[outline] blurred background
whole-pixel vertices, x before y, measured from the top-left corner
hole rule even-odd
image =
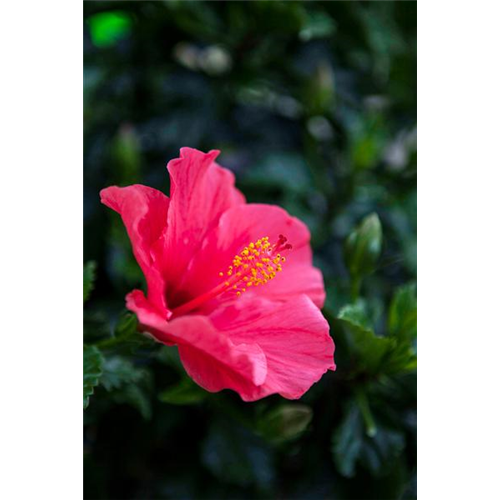
[[[416,499],[416,2],[285,2],[117,1],[113,2],[84,2],[84,312],[85,499]],[[316,265],[323,270],[328,297],[324,310],[336,345],[337,372],[329,372],[298,402],[273,396],[256,403],[245,403],[228,390],[214,395],[201,390],[185,375],[174,348],[159,347],[136,333],[135,318],[124,310],[124,294],[145,284],[119,217],[99,203],[99,189],[114,184],[144,183],[169,193],[169,181],[165,166],[185,146],[222,150],[218,162],[236,173],[237,184],[250,202],[275,202],[307,223],[311,231]]]

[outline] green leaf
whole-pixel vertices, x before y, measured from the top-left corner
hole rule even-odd
[[[388,321],[388,328],[389,334],[398,338],[399,340],[412,342],[416,337],[417,333],[417,297],[415,284],[409,284],[398,289],[390,305]]]
[[[111,393],[111,399],[117,403],[128,404],[134,407],[140,412],[144,419],[149,420],[152,414],[151,403],[148,393],[150,392],[152,382],[150,373],[147,369],[137,367],[129,360],[121,356],[113,356],[105,360],[103,364],[103,372],[100,382],[103,387]]]
[[[150,342],[145,335],[137,335],[137,323],[138,325],[137,317],[131,313],[127,312],[121,315],[118,320],[116,325],[113,330],[113,335],[98,342],[99,347],[103,348],[107,348],[127,342],[131,346],[133,341],[137,345],[146,344]]]
[[[218,479],[224,483],[236,484],[242,486],[248,486],[255,484],[261,488],[269,486],[273,478],[273,469],[270,451],[263,441],[248,430],[232,421],[224,419],[218,419],[211,426],[207,437],[202,446],[202,462]]]
[[[96,266],[96,262],[90,261],[84,264],[83,275],[83,301],[85,302],[89,297],[92,290],[94,286]]]
[[[380,477],[383,473],[402,452],[405,445],[405,439],[403,433],[397,430],[386,427],[379,424],[377,427],[377,434],[372,438],[364,438],[360,453],[360,463],[371,472],[374,477]]]
[[[377,214],[373,213],[363,219],[353,232],[349,235],[345,242],[344,251],[345,261],[350,273],[353,278],[360,278],[373,272],[381,253],[383,237],[381,223]]]
[[[333,459],[337,469],[343,476],[352,477],[355,475],[355,467],[363,445],[363,421],[361,413],[359,409],[353,401],[351,401],[339,427],[335,431],[332,436],[332,449]]]
[[[161,392],[158,397],[161,402],[177,405],[190,405],[198,403],[202,401],[207,397],[208,393],[202,389],[190,379],[186,377],[176,385],[168,389]]]
[[[349,352],[354,359],[356,370],[369,375],[378,375],[382,374],[391,375],[409,372],[416,368],[416,357],[412,344],[394,337],[385,337],[377,336],[371,327],[362,301],[343,307],[337,317],[336,322],[341,328]]]
[[[97,340],[109,335],[110,326],[109,323],[109,318],[105,311],[99,310],[85,310],[84,317],[84,335],[85,343],[92,344]]]
[[[129,384],[119,390],[113,393],[112,398],[117,403],[127,404],[137,409],[145,420],[150,420],[152,416],[152,411],[151,400],[147,393],[148,392],[147,388],[140,385]],[[147,371],[147,385],[150,386],[149,374]]]
[[[347,345],[350,353],[356,360],[356,366],[358,370],[371,374],[382,372],[384,359],[394,346],[394,341],[386,337],[378,337],[368,325],[368,321],[364,309],[360,303],[352,305],[348,305],[342,308],[336,320],[343,326]]]
[[[100,382],[106,390],[111,391],[122,387],[127,384],[136,383],[140,381],[145,375],[145,370],[138,368],[130,361],[120,356],[114,356],[105,359],[103,366],[103,373]]]
[[[274,442],[279,442],[292,440],[297,438],[303,434],[312,420],[313,414],[312,409],[308,406],[301,404],[283,404],[278,407],[273,409],[269,412],[259,419],[257,426],[259,433],[268,440]]]
[[[404,342],[393,345],[384,362],[383,370],[385,374],[390,375],[409,373],[417,368],[417,358],[415,353],[413,347]]]
[[[395,340],[395,345],[387,359],[385,369],[388,374],[396,374],[410,372],[416,369],[417,365],[416,348],[415,341],[417,334],[417,303],[416,286],[413,284],[409,284],[398,289],[391,303],[388,318],[388,332],[391,338]]]
[[[138,323],[136,315],[129,312],[126,312],[120,316],[114,330],[115,337],[123,338],[127,338],[133,336],[137,333],[137,325]]]
[[[363,419],[362,410],[352,399],[347,405],[345,413],[340,425],[334,432],[332,436],[332,450],[333,459],[337,469],[345,477],[355,477],[356,467],[358,463],[370,471],[373,476],[379,476],[392,465],[393,461],[400,455],[404,448],[405,442],[404,434],[397,429],[392,428],[380,420],[375,419],[376,433],[368,435]]]
[[[367,330],[372,330],[371,323],[366,310],[365,303],[361,300],[360,300],[353,304],[349,304],[345,306],[340,310],[338,315],[338,319],[345,321],[354,326]]]
[[[104,359],[98,348],[94,346],[84,346],[84,360],[83,364],[84,366],[83,389],[83,398],[84,410],[88,407],[90,396],[94,393],[94,388],[99,384],[99,380],[102,374],[102,368],[104,361]]]

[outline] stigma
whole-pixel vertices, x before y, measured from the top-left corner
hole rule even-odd
[[[220,295],[234,294],[237,298],[250,289],[264,285],[275,278],[283,269],[286,258],[283,253],[292,249],[292,245],[288,241],[286,237],[280,234],[276,242],[270,244],[269,237],[265,236],[256,241],[249,244],[235,256],[226,271],[218,273],[222,282],[203,294],[179,306],[172,311],[173,316],[177,317],[198,308],[206,302]]]

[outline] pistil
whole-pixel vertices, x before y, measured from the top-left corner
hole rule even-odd
[[[224,293],[233,292],[238,297],[249,288],[263,285],[276,277],[277,273],[282,271],[282,265],[286,260],[282,253],[292,249],[292,245],[288,243],[286,236],[280,235],[276,243],[270,245],[268,237],[264,237],[250,244],[234,257],[232,263],[226,272],[220,272],[219,276],[225,280],[210,290],[186,303],[174,309],[172,317],[177,317],[196,309],[210,300]]]

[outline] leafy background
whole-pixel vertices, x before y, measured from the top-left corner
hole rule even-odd
[[[318,499],[416,499],[416,2],[146,2],[84,2],[84,112],[85,127],[84,212],[84,313],[85,498],[93,499],[234,499],[257,498]],[[298,402],[274,396],[246,405],[231,391],[210,395],[192,383],[180,365],[175,348],[162,347],[136,333],[136,319],[124,310],[124,294],[144,284],[119,217],[99,203],[99,189],[114,184],[145,183],[169,193],[166,161],[177,156],[180,146],[221,150],[220,163],[236,172],[237,184],[249,201],[277,203],[306,222],[312,233],[316,265],[323,270],[328,296],[324,310],[336,344],[337,373],[328,373]]]

